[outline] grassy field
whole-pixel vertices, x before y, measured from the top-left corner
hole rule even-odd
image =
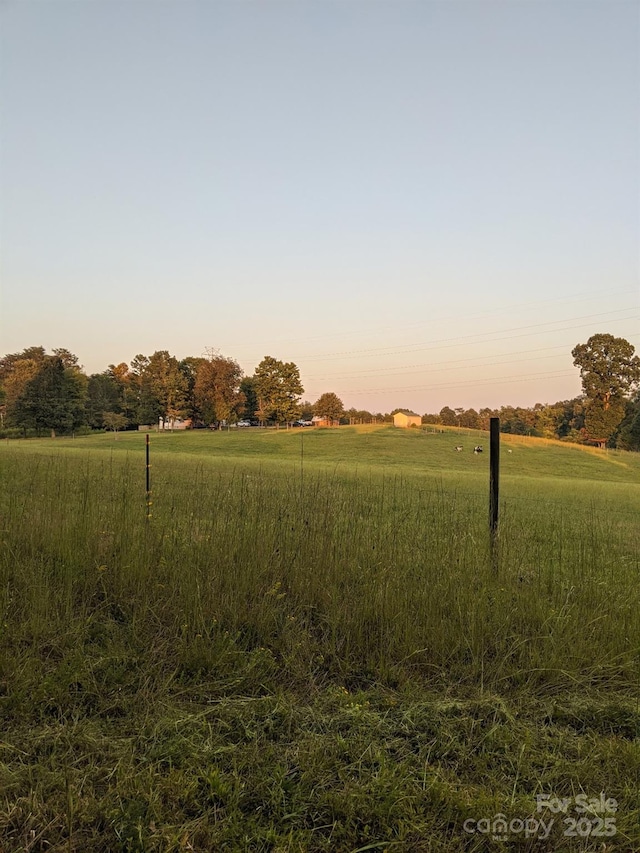
[[[501,522],[497,556],[488,541],[488,455],[470,452],[487,434],[343,426],[339,429],[206,431],[151,435],[152,516],[146,519],[144,438],[140,433],[0,443],[2,490],[0,494],[0,851],[410,851],[640,851],[640,457],[503,435],[501,462]],[[565,799],[546,808],[535,800],[545,795]]]

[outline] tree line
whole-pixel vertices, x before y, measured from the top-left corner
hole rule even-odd
[[[262,424],[282,424],[319,417],[330,423],[390,423],[399,408],[386,413],[346,408],[334,392],[324,392],[314,404],[301,399],[304,391],[297,365],[265,356],[250,376],[245,376],[236,360],[213,351],[207,356],[178,359],[165,350],[136,355],[130,363],[111,364],[104,372],[86,375],[74,354],[62,347],[49,353],[37,345],[0,358],[0,427],[3,435],[68,434],[82,430],[135,429],[143,425],[171,428],[180,420],[192,427],[218,427],[244,420]],[[579,397],[550,404],[537,403],[532,407],[511,407],[471,409],[444,407],[438,412],[423,414],[422,423],[487,430],[490,417],[500,416],[502,432],[553,438],[640,450],[640,360],[627,340],[600,333],[572,350],[574,363],[580,370],[584,392]]]
[[[577,345],[572,351],[575,366],[580,369],[583,391],[579,397],[550,404],[538,403],[529,408],[506,406],[493,410],[486,408],[480,410],[444,407],[439,413],[423,415],[423,422],[453,426],[488,429],[490,417],[500,417],[501,432],[551,438],[640,451],[640,396],[637,391],[640,380],[640,358],[636,356],[634,346],[624,339],[601,333],[590,337],[586,343]]]
[[[164,349],[147,356],[139,353],[130,363],[110,364],[105,372],[85,375],[75,355],[62,347],[48,354],[43,347],[37,346],[4,356],[0,361],[0,413],[3,434],[68,434],[83,429],[135,429],[143,425],[171,428],[178,422],[186,422],[192,427],[216,427],[236,423],[244,418],[263,424],[290,423],[306,414],[310,417],[314,414],[332,421],[339,420],[345,410],[341,400],[332,392],[325,393],[313,404],[300,400],[304,390],[297,365],[265,355],[252,376],[245,376],[236,360],[217,353],[204,357],[190,357],[180,360]]]

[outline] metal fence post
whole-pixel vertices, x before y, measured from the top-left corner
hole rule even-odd
[[[490,490],[489,513],[489,522],[491,543],[492,561],[495,567],[497,564],[497,549],[498,527],[499,505],[499,467],[500,445],[500,419],[497,417],[490,417]]]
[[[145,445],[146,449],[146,517],[149,521],[151,514],[151,496],[150,473],[150,440],[149,433],[147,433]]]

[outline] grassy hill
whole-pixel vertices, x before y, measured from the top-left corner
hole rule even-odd
[[[339,428],[293,429],[245,429],[150,432],[151,442],[157,452],[197,456],[204,460],[220,459],[265,461],[273,458],[298,464],[303,452],[305,464],[323,464],[381,468],[392,466],[423,473],[468,473],[470,461],[488,463],[488,453],[471,461],[473,446],[481,443],[488,452],[488,432],[442,427],[404,430],[388,426],[344,426]],[[537,477],[561,476],[573,479],[600,479],[637,482],[640,469],[638,454],[565,443],[554,440],[501,434],[502,462],[512,467],[503,471],[503,476],[520,475]],[[139,452],[144,443],[144,435],[136,431],[116,434],[98,434],[71,439],[67,438],[32,440],[10,443],[13,449],[25,448],[30,452],[54,453],[73,451]],[[455,453],[454,448],[460,444],[465,448],[462,453]]]
[[[147,519],[142,434],[4,442],[0,447],[3,475],[0,568],[0,792],[0,850],[17,850],[477,851],[504,850],[569,851],[640,850],[640,598],[639,575],[640,459],[630,454],[503,436],[501,466],[501,524],[498,551],[490,552],[488,532],[488,452],[475,457],[471,449],[488,438],[482,433],[347,427],[337,429],[200,432],[151,435],[152,515]],[[575,797],[603,792],[618,803],[615,813],[581,815]],[[569,799],[566,814],[537,810],[539,793]],[[514,824],[494,839],[481,822],[500,814]],[[540,818],[554,822],[544,838]]]

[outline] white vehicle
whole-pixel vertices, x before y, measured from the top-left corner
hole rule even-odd
[[[237,423],[237,427],[250,427],[251,425],[249,421],[243,420],[244,421],[240,421]]]

